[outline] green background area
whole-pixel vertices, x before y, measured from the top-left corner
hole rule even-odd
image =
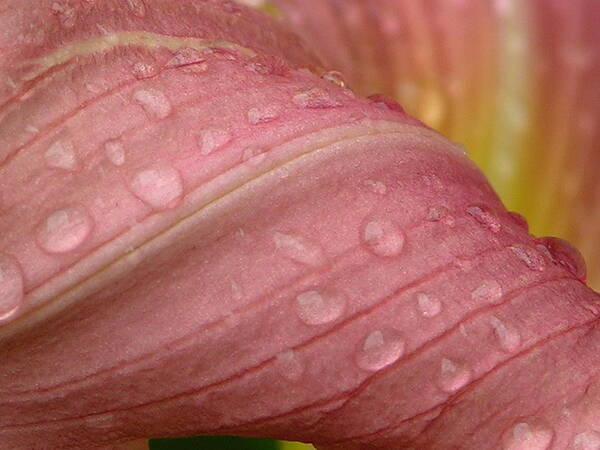
[[[202,437],[182,438],[156,439],[150,440],[150,450],[309,450],[314,447],[308,445],[297,443],[272,441],[274,440],[244,438],[229,436],[200,436]]]

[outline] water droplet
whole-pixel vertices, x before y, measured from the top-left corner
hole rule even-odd
[[[307,90],[296,93],[293,97],[293,103],[298,106],[304,108],[319,109],[323,109],[341,106],[341,102],[331,97],[330,93],[320,88],[312,88]]]
[[[544,247],[547,251],[553,263],[562,266],[578,279],[584,281],[586,280],[587,270],[585,260],[579,251],[567,241],[556,237],[544,237],[536,240],[536,242]]]
[[[401,105],[394,100],[386,96],[379,94],[369,95],[368,99],[373,103],[373,105],[379,108],[397,112],[402,114],[406,114],[404,110]]]
[[[392,221],[384,219],[369,221],[363,231],[363,238],[366,245],[375,255],[385,257],[390,257],[399,255],[403,248],[405,239],[403,233]]]
[[[498,318],[493,315],[490,319],[490,323],[494,330],[494,334],[495,334],[500,344],[501,348],[509,352],[515,351],[520,346],[521,342],[521,337],[519,333],[515,328],[511,326],[506,324]]]
[[[528,223],[524,216],[518,213],[513,211],[509,211],[508,214],[509,216],[516,225],[528,231],[529,228]]]
[[[222,9],[226,12],[232,14],[237,14],[241,13],[242,9],[240,6],[233,1],[228,0],[224,0],[221,4]]]
[[[385,195],[387,192],[387,188],[385,184],[379,181],[369,179],[364,181],[364,185],[368,187],[370,191],[376,194],[381,195]]]
[[[340,293],[328,291],[323,291],[309,290],[297,296],[295,304],[297,313],[301,320],[310,325],[318,325],[331,322],[339,318],[345,310],[346,303],[344,298]]]
[[[541,271],[545,270],[546,263],[542,255],[535,249],[526,245],[520,244],[515,244],[509,247],[509,248],[516,257],[523,263],[532,270]]]
[[[455,392],[464,387],[471,379],[471,372],[465,367],[448,359],[442,359],[440,367],[440,372],[439,385],[442,390],[449,393]]]
[[[364,340],[361,345],[357,354],[357,362],[358,366],[365,370],[374,371],[380,370],[387,366],[394,363],[403,355],[405,348],[405,342],[397,331],[389,329],[372,331]]]
[[[126,1],[128,8],[134,16],[141,18],[144,18],[146,14],[146,6],[143,0],[126,0]]]
[[[171,68],[176,68],[195,64],[204,63],[206,60],[206,56],[198,50],[191,48],[183,48],[178,50],[171,59],[167,62],[166,67]]]
[[[429,295],[425,293],[417,293],[417,301],[418,307],[422,314],[426,317],[433,317],[437,315],[441,312],[442,306],[441,302],[435,297]]]
[[[304,372],[304,366],[299,360],[294,350],[289,349],[283,351],[276,355],[275,365],[279,373],[288,380],[294,382],[299,380],[302,376]]]
[[[105,153],[110,162],[116,166],[121,166],[125,161],[125,151],[123,145],[120,140],[108,140],[104,145]]]
[[[577,434],[574,438],[572,444],[572,450],[600,450],[600,433],[594,430],[590,430]]]
[[[87,211],[82,206],[74,206],[57,210],[48,215],[44,221],[38,226],[37,233],[37,240],[41,248],[50,253],[62,253],[72,251],[81,245],[89,235],[92,228],[93,222]]]
[[[454,227],[456,222],[454,218],[450,213],[450,210],[446,207],[442,205],[434,205],[429,208],[427,212],[426,220],[433,222],[436,222],[440,221],[445,224],[451,227]]]
[[[425,185],[439,191],[441,191],[444,189],[444,185],[440,178],[435,174],[427,174],[422,176],[422,179]]]
[[[276,248],[282,252],[287,257],[297,262],[313,266],[319,266],[325,263],[326,257],[321,247],[305,238],[300,236],[276,232],[273,237]]]
[[[51,168],[56,168],[66,170],[77,170],[78,164],[73,145],[70,141],[66,141],[58,140],[51,145],[45,152],[45,158],[47,166]]]
[[[478,206],[470,206],[466,208],[467,214],[474,218],[478,223],[482,225],[486,228],[495,233],[499,232],[501,229],[501,225],[497,218],[491,213],[482,207]]]
[[[158,165],[140,171],[135,175],[130,184],[132,191],[137,197],[156,210],[161,210],[173,207],[180,201],[183,193],[183,182],[180,173],[174,168],[170,166],[158,166]]]
[[[157,76],[160,71],[159,66],[155,63],[142,62],[138,62],[133,65],[132,70],[133,74],[136,79],[141,80],[148,79]]]
[[[52,7],[52,11],[54,15],[58,16],[60,22],[63,27],[68,28],[72,28],[75,24],[77,20],[77,10],[73,7],[66,3],[53,2]]]
[[[6,254],[0,253],[0,322],[5,321],[15,316],[22,304],[24,299],[23,274],[19,264],[14,258]]]
[[[503,450],[544,450],[548,449],[552,441],[554,433],[550,428],[543,426],[532,427],[529,423],[522,422],[517,424],[508,432],[507,436],[505,436]]]
[[[247,113],[247,118],[249,123],[254,125],[258,124],[267,123],[277,119],[278,115],[277,111],[271,107],[265,108],[250,108]]]
[[[347,84],[344,76],[341,72],[337,71],[329,71],[324,73],[321,77],[324,80],[332,83],[342,88],[345,88]]]
[[[210,129],[201,131],[198,138],[198,146],[202,155],[208,155],[217,150],[221,148],[229,142],[231,138],[231,134],[227,130]]]
[[[146,112],[151,116],[161,119],[168,117],[172,111],[172,107],[170,102],[166,95],[162,91],[155,89],[144,89],[135,91],[133,97],[135,101],[139,103]]]
[[[478,301],[483,301],[488,302],[494,304],[499,302],[502,298],[503,294],[503,290],[500,284],[495,280],[491,279],[487,279],[482,282],[478,287],[471,292],[471,299]]]

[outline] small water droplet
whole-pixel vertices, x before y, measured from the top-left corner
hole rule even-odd
[[[491,279],[487,279],[482,282],[478,287],[471,292],[471,299],[478,301],[483,301],[488,302],[494,304],[499,302],[502,298],[503,294],[503,290],[500,284],[495,280]]]
[[[202,53],[198,50],[193,48],[183,48],[176,51],[173,57],[167,62],[166,67],[171,68],[176,68],[195,64],[204,63],[206,60],[206,55]]]
[[[340,293],[329,291],[325,291],[309,290],[297,296],[295,304],[297,313],[301,320],[310,325],[318,325],[331,322],[339,318],[345,310],[346,303],[344,297]]]
[[[467,214],[474,218],[478,223],[482,225],[486,228],[495,233],[499,232],[501,229],[501,225],[497,218],[491,213],[482,207],[478,206],[470,206],[466,208]]]
[[[146,112],[148,114],[153,117],[163,119],[169,116],[172,110],[172,107],[170,102],[166,95],[162,91],[155,89],[142,89],[135,91],[133,97],[135,101],[139,103]]]
[[[394,100],[386,96],[379,94],[374,94],[367,97],[373,104],[375,106],[379,108],[397,112],[402,114],[406,114],[404,110],[401,105]]]
[[[341,72],[337,71],[329,71],[324,73],[321,77],[324,80],[332,83],[342,88],[345,88],[347,84],[344,76]]]
[[[529,423],[522,422],[515,425],[505,436],[503,450],[544,450],[548,449],[552,441],[554,433],[550,428],[543,426],[532,427]]]
[[[284,254],[288,258],[301,263],[313,266],[319,266],[325,263],[326,257],[321,247],[307,239],[301,236],[294,235],[275,232],[273,238],[276,248]]]
[[[291,349],[283,351],[276,355],[275,365],[279,373],[288,380],[294,382],[300,380],[304,372],[304,367],[298,358],[295,351]]]
[[[14,258],[6,254],[0,253],[0,322],[5,321],[15,316],[23,302],[24,297],[23,274],[19,264]]]
[[[293,103],[297,106],[304,108],[317,109],[323,109],[341,106],[343,104],[335,99],[325,90],[318,88],[313,88],[296,93],[293,97]]]
[[[57,210],[48,215],[44,221],[38,226],[37,233],[37,240],[41,248],[50,253],[62,253],[72,251],[81,245],[89,235],[91,231],[93,223],[92,219],[86,210],[80,206],[73,206]]]
[[[368,248],[377,256],[388,257],[396,256],[400,254],[404,246],[405,237],[403,233],[391,220],[384,219],[368,221],[362,233],[364,241]]]
[[[456,222],[454,218],[450,213],[450,210],[446,207],[442,205],[434,205],[429,208],[427,212],[426,220],[433,222],[436,222],[440,221],[445,224],[451,227],[454,227]]]
[[[405,342],[397,331],[389,329],[372,331],[361,343],[356,359],[358,366],[365,370],[374,371],[378,371],[395,362],[404,354],[405,346]]]
[[[250,108],[247,113],[247,119],[249,123],[254,125],[258,124],[267,123],[275,120],[278,118],[278,114],[274,107],[268,107],[266,108]]]
[[[513,327],[504,323],[503,321],[493,315],[490,319],[490,323],[494,330],[494,333],[499,342],[502,349],[509,352],[515,351],[520,346],[521,342],[521,337],[518,331]]]
[[[231,135],[228,131],[224,130],[214,129],[207,129],[200,132],[198,139],[198,146],[202,155],[208,155],[221,148],[228,143],[231,139]]]
[[[126,0],[126,1],[128,8],[134,16],[141,18],[144,18],[146,14],[146,6],[143,0]]]
[[[368,179],[364,181],[364,185],[369,188],[370,191],[376,194],[381,195],[385,195],[387,192],[387,186],[383,183],[379,181]]]
[[[242,9],[236,2],[228,0],[224,0],[221,4],[222,9],[226,12],[232,14],[237,14],[241,13]]]
[[[138,62],[133,65],[132,70],[133,74],[136,79],[141,80],[148,79],[157,76],[160,71],[159,67],[156,63],[142,62]]]
[[[75,153],[73,144],[69,141],[57,140],[45,151],[45,158],[47,166],[51,168],[56,168],[66,170],[75,170],[78,166],[78,162]]]
[[[131,181],[130,186],[135,195],[155,210],[161,210],[170,208],[176,206],[179,202],[183,194],[183,182],[179,171],[170,166],[159,166],[157,165],[138,172]]]
[[[421,176],[424,184],[427,186],[439,191],[441,191],[444,189],[444,185],[440,178],[435,174],[426,174]]]
[[[465,367],[448,359],[443,358],[441,362],[440,369],[439,385],[442,390],[449,393],[455,392],[464,387],[471,379],[471,372]]]
[[[587,272],[586,264],[584,259],[580,252],[572,245],[568,241],[555,237],[544,237],[536,240],[537,243],[547,249],[549,255],[553,263],[562,266],[578,279],[584,281],[586,280]]]
[[[73,7],[67,3],[54,2],[52,5],[52,10],[53,14],[57,16],[62,26],[66,28],[72,28],[75,24],[77,20],[77,10]]]
[[[425,293],[417,293],[417,301],[418,307],[422,314],[426,317],[433,317],[437,315],[441,312],[442,306],[441,302],[436,297],[429,295]]]
[[[590,430],[577,434],[574,438],[572,444],[572,450],[600,450],[600,432]]]
[[[120,166],[124,164],[125,160],[125,151],[123,145],[120,140],[108,140],[104,145],[105,153],[110,162],[116,166]]]
[[[542,255],[535,249],[526,245],[520,244],[515,244],[509,247],[509,248],[516,257],[525,265],[532,270],[540,271],[544,271],[546,264],[544,259]]]

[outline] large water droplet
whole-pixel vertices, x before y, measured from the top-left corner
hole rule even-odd
[[[341,106],[341,102],[335,99],[325,90],[318,88],[312,88],[307,90],[296,93],[293,97],[293,103],[298,106],[304,108],[319,109],[323,109]]]
[[[37,240],[41,248],[50,253],[62,253],[72,251],[81,245],[89,235],[92,228],[93,222],[87,211],[82,206],[74,206],[57,210],[48,215],[44,221],[37,227]]]
[[[145,62],[138,62],[133,65],[132,70],[133,74],[136,79],[141,80],[151,78],[157,76],[160,71],[159,65],[155,63]]]
[[[225,130],[212,129],[203,130],[199,135],[198,140],[198,146],[202,155],[207,155],[221,148],[229,142],[231,138],[231,134]]]
[[[139,103],[148,115],[161,119],[163,119],[169,116],[172,110],[171,103],[167,97],[162,91],[155,89],[142,89],[135,91],[133,97],[135,101]]]
[[[0,253],[0,322],[5,321],[15,316],[22,304],[24,299],[23,275],[19,263],[12,257],[6,254]]]
[[[73,170],[77,169],[78,165],[77,159],[75,153],[73,144],[69,141],[58,140],[51,145],[46,151],[44,156],[48,167],[66,170]]]
[[[330,71],[323,73],[324,74],[320,77],[324,80],[332,83],[342,88],[345,88],[347,84],[344,76],[341,72],[337,71]]]
[[[386,96],[379,94],[372,94],[368,98],[373,104],[375,106],[382,109],[385,109],[403,114],[406,114],[404,110],[401,105],[394,100]]]
[[[387,192],[387,187],[383,182],[369,179],[368,179],[364,181],[364,185],[372,192],[379,195],[385,195]]]
[[[509,248],[516,257],[525,265],[532,270],[541,271],[545,270],[546,263],[543,257],[540,252],[533,248],[526,245],[520,244],[515,244],[509,247]]]
[[[126,0],[126,1],[128,8],[134,16],[141,18],[144,18],[146,14],[146,6],[143,0]]]
[[[365,370],[376,371],[396,362],[403,354],[405,349],[405,342],[397,331],[389,329],[375,330],[369,334],[360,345],[356,359],[358,366]]]
[[[304,366],[298,358],[294,350],[289,349],[284,351],[283,351],[276,355],[275,365],[279,373],[288,380],[294,382],[300,380],[304,372]]]
[[[170,166],[159,166],[158,165],[139,171],[133,178],[130,183],[131,188],[133,192],[137,197],[156,210],[161,210],[173,207],[180,201],[183,194],[183,182],[179,171]]]
[[[512,326],[506,324],[498,318],[493,315],[490,319],[490,323],[494,330],[496,336],[502,349],[509,352],[515,351],[521,344],[521,337],[518,331]]]
[[[436,297],[429,295],[425,293],[417,293],[417,303],[418,307],[422,314],[426,317],[433,317],[437,315],[441,312],[442,306],[441,302]]]
[[[124,164],[125,160],[125,150],[120,140],[108,140],[104,145],[105,153],[110,162],[116,166],[120,166]]]
[[[544,426],[538,426],[534,427],[527,423],[522,422],[515,425],[508,433],[504,440],[503,450],[544,450],[548,449],[552,441],[554,434],[552,430]]]
[[[464,387],[471,379],[471,374],[470,370],[463,366],[448,359],[442,359],[440,367],[439,384],[442,390],[449,393],[455,392]]]
[[[572,444],[572,450],[600,450],[600,432],[590,430],[577,434],[574,438]]]
[[[297,262],[313,266],[319,266],[325,263],[326,257],[321,247],[307,239],[301,236],[276,232],[273,237],[276,248],[280,251],[287,257]]]
[[[547,249],[549,255],[553,263],[562,266],[578,279],[584,281],[586,280],[587,270],[585,261],[582,255],[575,247],[565,240],[555,237],[544,237],[536,240],[537,243]]]
[[[339,318],[345,310],[346,303],[343,295],[339,293],[325,290],[325,291],[310,290],[301,294],[296,297],[296,311],[301,320],[310,325],[318,325],[331,322]]]
[[[501,229],[501,225],[499,221],[493,214],[482,207],[478,206],[470,206],[466,208],[467,214],[474,218],[478,223],[482,225],[486,228],[495,233],[499,232]]]
[[[503,290],[500,284],[495,280],[491,279],[487,279],[482,282],[478,287],[471,292],[471,299],[478,301],[483,301],[488,302],[494,304],[499,302],[502,298],[503,294]]]
[[[275,109],[271,107],[261,108],[257,108],[253,107],[248,110],[247,115],[247,119],[249,123],[254,125],[263,123],[267,123],[273,121],[278,118],[278,113]]]
[[[363,239],[368,248],[377,256],[388,257],[396,256],[400,254],[403,248],[405,239],[403,233],[392,221],[385,219],[379,219],[367,222],[362,234]]]

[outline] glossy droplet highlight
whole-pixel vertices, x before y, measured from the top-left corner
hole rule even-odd
[[[206,56],[198,50],[191,48],[184,48],[178,50],[165,66],[171,68],[176,68],[184,66],[203,63],[206,61]]]
[[[325,90],[318,88],[313,88],[307,90],[301,91],[295,94],[292,100],[295,105],[304,108],[319,109],[323,109],[341,106],[341,102],[335,99]]]
[[[574,437],[571,448],[574,450],[600,450],[600,433],[594,430],[590,430],[578,434]]]
[[[403,233],[392,221],[384,219],[368,221],[362,233],[362,237],[366,245],[374,255],[385,257],[391,257],[399,255],[403,248],[405,239]]]
[[[520,244],[515,244],[509,247],[510,251],[524,264],[530,269],[537,271],[541,271],[545,270],[546,263],[543,257],[540,252],[533,248],[526,245]]]
[[[502,349],[509,352],[512,352],[519,348],[521,344],[521,337],[518,331],[512,326],[507,324],[493,315],[490,319],[490,323],[494,331],[494,333]]]
[[[545,450],[549,448],[553,438],[554,433],[550,428],[543,426],[533,426],[527,423],[523,422],[515,425],[505,436],[503,448],[505,450]]]
[[[304,372],[304,366],[294,351],[290,349],[281,352],[275,356],[275,364],[277,371],[286,379],[293,382],[300,380]]]
[[[329,71],[324,73],[321,77],[324,80],[332,83],[342,88],[345,88],[347,84],[344,76],[341,72],[337,71]]]
[[[379,195],[385,195],[387,192],[387,187],[383,182],[369,179],[364,181],[364,185],[372,192]]]
[[[228,131],[216,129],[208,129],[202,131],[199,135],[197,140],[198,146],[202,155],[208,155],[221,148],[227,144],[230,141],[231,137],[230,133]]]
[[[465,367],[448,359],[442,359],[440,366],[439,385],[442,390],[449,393],[455,392],[467,385],[471,378],[471,372]]]
[[[69,141],[58,140],[52,144],[46,151],[44,155],[47,166],[51,168],[55,168],[65,170],[73,170],[77,169],[78,165],[77,159],[75,153],[73,144]]]
[[[435,297],[431,295],[424,293],[417,293],[417,302],[418,308],[422,315],[429,318],[437,315],[441,312],[442,306],[441,302]]]
[[[130,182],[130,187],[136,196],[155,210],[161,210],[173,207],[180,201],[183,194],[183,183],[180,173],[174,168],[170,166],[156,166],[139,171]]]
[[[309,325],[318,325],[328,323],[334,321],[340,317],[345,309],[346,303],[344,297],[339,293],[331,291],[324,291],[310,290],[298,295],[295,303],[296,311],[301,320]]]
[[[0,253],[0,322],[6,321],[15,316],[22,304],[24,299],[24,295],[23,274],[19,264],[14,258],[6,254]]]
[[[268,108],[250,108],[247,113],[247,119],[249,123],[254,125],[259,124],[271,122],[278,118],[278,112],[273,108],[266,107]]]
[[[455,226],[455,221],[454,217],[450,214],[450,210],[446,207],[442,205],[433,205],[427,210],[426,220],[433,222],[441,222],[451,227]]]
[[[388,329],[376,330],[370,333],[361,343],[358,351],[356,360],[359,367],[365,370],[374,371],[380,370],[387,366],[394,363],[404,354],[405,344],[399,333],[394,330]]]
[[[277,249],[288,258],[294,261],[308,265],[315,266],[319,266],[325,263],[326,257],[321,247],[307,239],[301,236],[276,232],[273,237],[273,240]]]
[[[141,105],[148,115],[161,119],[168,117],[172,111],[172,107],[170,102],[166,95],[162,91],[155,89],[143,89],[135,91],[133,97],[136,102]]]
[[[467,214],[474,218],[476,221],[487,229],[495,233],[499,232],[501,229],[501,225],[498,219],[490,212],[486,209],[482,207],[478,206],[470,206],[466,208]]]
[[[93,223],[91,218],[87,211],[81,206],[74,206],[57,210],[48,215],[44,221],[38,226],[37,233],[37,240],[41,248],[50,253],[63,253],[71,251],[79,247],[86,239],[90,234]]]
[[[123,144],[118,140],[110,140],[105,143],[104,147],[106,156],[112,164],[116,166],[120,166],[124,164],[125,160],[125,150]]]
[[[406,114],[404,110],[401,105],[394,100],[386,96],[379,94],[374,94],[367,97],[373,104],[375,106],[379,108],[397,112],[402,114]]]
[[[133,15],[140,18],[144,18],[146,14],[146,6],[143,0],[126,0],[126,3],[129,10]]]
[[[483,281],[480,285],[471,292],[471,298],[476,301],[483,301],[488,302],[493,304],[501,301],[503,294],[503,290],[500,284],[496,280],[488,279]]]
[[[133,65],[132,70],[134,77],[139,80],[148,79],[156,76],[161,71],[156,63],[142,62],[138,62]]]
[[[536,240],[537,243],[546,249],[553,263],[561,266],[571,273],[573,275],[580,280],[585,281],[587,276],[587,269],[585,261],[580,252],[572,245],[568,241],[555,237],[544,237]]]

